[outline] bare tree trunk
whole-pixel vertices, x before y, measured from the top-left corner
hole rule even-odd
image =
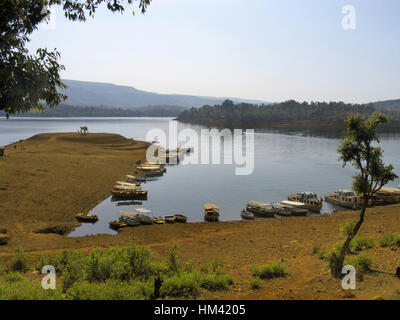
[[[363,222],[366,210],[368,203],[368,199],[364,197],[364,201],[361,209],[360,216],[359,220],[352,231],[347,238],[340,251],[339,256],[336,255],[336,253],[333,253],[330,259],[330,267],[332,276],[336,278],[342,278],[342,270],[344,263],[345,256],[349,249],[350,243],[356,235],[360,229]]]

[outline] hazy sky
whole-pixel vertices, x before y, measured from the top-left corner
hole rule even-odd
[[[132,15],[130,6],[123,15],[111,13],[105,9],[99,10],[94,18],[84,23],[66,21],[60,8],[55,9],[55,29],[41,28],[32,35],[31,48],[41,47],[56,48],[63,54],[61,61],[66,68],[61,77],[69,79],[105,82],[133,86],[139,89],[154,92],[259,99],[267,101],[298,100],[362,102],[400,98],[400,0],[395,0],[153,0],[146,14],[142,16],[135,4],[136,16]],[[344,30],[341,23],[344,16],[341,8],[346,5],[353,5],[356,10],[356,29]]]

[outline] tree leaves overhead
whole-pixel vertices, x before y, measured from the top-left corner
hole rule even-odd
[[[60,72],[65,67],[59,64],[60,53],[56,50],[50,51],[46,48],[38,49],[35,54],[30,54],[25,46],[29,39],[29,35],[37,29],[39,24],[47,20],[49,12],[48,8],[54,5],[62,6],[66,18],[73,21],[86,21],[88,16],[94,16],[96,9],[104,3],[110,11],[123,13],[125,5],[130,5],[138,1],[141,13],[145,13],[151,0],[128,0],[124,1],[116,0],[1,0],[0,5],[0,110],[6,111],[6,116],[31,110],[43,110],[43,101],[49,106],[54,106],[66,99],[65,95],[58,93],[57,89],[65,87],[60,78]]]

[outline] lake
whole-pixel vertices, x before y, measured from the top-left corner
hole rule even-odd
[[[152,210],[154,215],[161,216],[179,213],[188,215],[188,222],[203,222],[203,203],[213,202],[219,205],[221,209],[220,221],[240,220],[240,212],[249,200],[272,202],[284,200],[290,192],[313,191],[322,196],[331,191],[344,188],[351,188],[353,170],[351,166],[343,168],[338,161],[337,147],[341,136],[330,132],[312,132],[301,130],[255,130],[254,141],[254,170],[251,175],[235,176],[236,164],[194,164],[167,166],[167,172],[161,177],[143,184],[143,189],[148,191],[148,200],[138,204],[132,204],[125,201],[111,202],[111,198],[106,199],[91,211],[99,216],[97,224],[83,224],[69,235],[78,236],[101,233],[115,234],[116,232],[109,228],[108,222],[117,219],[119,210],[128,210],[133,207],[144,207]],[[148,130],[161,129],[167,133],[171,118],[40,118],[13,118],[9,120],[0,119],[0,145],[5,145],[31,136],[38,133],[51,132],[76,132],[80,126],[87,126],[90,132],[100,132],[117,133],[129,138],[145,140]],[[381,136],[381,145],[384,150],[384,161],[394,165],[396,174],[400,175],[400,134],[386,134]],[[178,129],[192,129],[198,132],[205,127],[178,123]],[[322,213],[332,213],[332,207],[325,202]],[[389,186],[396,187],[400,184],[399,180],[389,183]]]

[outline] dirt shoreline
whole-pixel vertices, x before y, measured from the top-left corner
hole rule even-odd
[[[230,290],[215,293],[211,292],[204,293],[200,298],[217,299],[342,299],[348,296],[341,288],[340,281],[331,278],[325,263],[312,252],[315,246],[327,247],[345,238],[339,231],[339,225],[350,219],[356,219],[359,212],[349,211],[329,215],[212,223],[198,223],[144,226],[124,229],[117,235],[100,235],[72,238],[53,233],[37,233],[38,230],[50,228],[69,230],[77,225],[74,217],[77,212],[89,210],[106,198],[115,182],[134,170],[137,161],[144,160],[147,143],[136,141],[112,134],[89,134],[85,136],[74,133],[62,134],[40,134],[6,147],[6,156],[0,159],[0,229],[6,228],[10,237],[8,245],[0,246],[0,258],[5,259],[12,257],[16,246],[22,246],[31,256],[36,256],[65,248],[75,248],[86,252],[97,247],[109,247],[115,245],[125,245],[132,240],[150,247],[153,252],[161,257],[165,257],[168,248],[177,243],[184,260],[199,265],[218,258],[225,264],[226,272],[232,275],[234,283]],[[371,299],[378,296],[388,299],[400,299],[396,289],[400,289],[400,279],[394,276],[395,266],[400,263],[400,248],[379,248],[379,241],[386,235],[400,231],[400,204],[392,206],[369,208],[362,234],[374,238],[378,248],[365,250],[375,261],[374,272],[365,276],[363,281],[358,283],[352,299]],[[282,260],[288,265],[288,275],[280,279],[263,281],[260,291],[251,291],[249,283],[252,279],[250,268],[254,266]]]

